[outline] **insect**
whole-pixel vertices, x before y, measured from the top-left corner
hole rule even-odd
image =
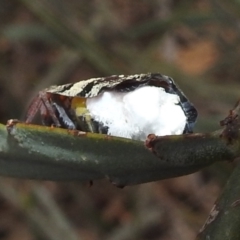
[[[70,129],[75,129],[88,132],[100,133],[129,138],[141,140],[145,140],[149,133],[153,133],[157,135],[167,135],[187,133],[191,133],[197,118],[197,110],[178,87],[170,77],[156,73],[151,73],[147,74],[125,75],[116,75],[100,78],[93,78],[63,85],[53,86],[42,91],[32,101],[26,115],[26,122],[31,123],[38,112],[40,112],[43,124],[48,126],[52,125],[59,127]]]

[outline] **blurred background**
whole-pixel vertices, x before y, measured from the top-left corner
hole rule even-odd
[[[157,72],[173,77],[184,92],[199,110],[199,117],[195,131],[200,132],[214,131],[219,128],[219,121],[225,117],[238,99],[240,68],[240,2],[236,0],[230,1],[218,0],[182,0],[70,0],[0,0],[0,122],[4,123],[11,118],[23,119],[26,109],[31,98],[40,90],[51,85],[78,81],[94,77],[107,76],[113,74],[127,74]],[[25,239],[34,239],[125,240],[158,240],[193,240],[206,219],[211,208],[233,168],[229,163],[215,165],[195,174],[183,177],[119,189],[111,185],[107,180],[97,181],[90,187],[88,183],[38,181],[0,178],[0,239],[6,240]]]

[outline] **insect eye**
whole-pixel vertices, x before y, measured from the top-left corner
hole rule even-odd
[[[172,86],[174,84],[173,79],[169,77],[168,78],[169,82]]]

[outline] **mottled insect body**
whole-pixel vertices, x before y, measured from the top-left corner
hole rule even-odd
[[[154,104],[152,98],[164,99],[158,103],[160,108],[162,107],[161,111],[165,110],[171,120],[170,116],[174,116],[166,106],[173,106],[174,111],[182,111],[185,121],[181,133],[191,133],[197,118],[197,111],[184,94],[177,86],[174,82],[172,78],[156,73],[151,74],[121,75],[115,75],[102,78],[94,78],[73,83],[57,86],[53,86],[42,91],[39,94],[33,101],[30,106],[27,115],[26,122],[31,122],[36,114],[40,110],[42,120],[45,125],[53,125],[65,128],[98,133],[111,134],[111,128],[115,128],[112,132],[116,133],[129,124],[134,120],[136,123],[132,128],[139,128],[129,137],[137,135],[136,133],[142,134],[141,123],[138,127],[137,122],[141,122],[144,118],[144,112],[148,110]],[[132,93],[140,97],[137,101],[142,102],[142,107],[140,115],[143,117],[136,120],[137,110],[134,116],[135,110],[130,110],[126,99],[130,99],[129,103],[131,106],[133,97]],[[112,119],[110,109],[116,115],[120,114],[121,108],[123,113],[126,113],[127,117],[120,115],[118,119]],[[172,105],[164,100],[167,95],[171,96],[169,101],[172,101]],[[101,116],[101,110],[98,114],[98,105],[102,108],[105,115]],[[149,128],[146,127],[145,131],[155,129],[153,125]],[[158,96],[156,98],[152,93],[157,91]],[[161,112],[160,117],[164,116],[165,112]],[[139,108],[135,102],[133,107]],[[144,97],[144,91],[149,93]],[[152,116],[147,116],[149,122]],[[116,135],[125,137],[125,135],[117,134]],[[108,111],[103,107],[107,105]],[[180,105],[180,109],[175,107]],[[118,124],[119,121],[120,126],[114,126]],[[110,105],[113,101],[114,106]],[[131,131],[130,128],[125,131]],[[119,106],[119,110],[115,107]],[[123,118],[122,122],[119,120]],[[110,99],[108,102],[106,99]]]

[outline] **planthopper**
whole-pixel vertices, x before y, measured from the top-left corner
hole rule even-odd
[[[43,124],[49,126],[54,126],[63,128],[88,132],[98,133],[144,141],[149,134],[153,133],[158,136],[171,135],[177,135],[185,133],[192,133],[197,117],[197,110],[175,83],[173,79],[167,76],[156,73],[150,73],[146,74],[124,75],[114,75],[107,77],[93,78],[63,85],[56,86],[52,86],[40,92],[32,101],[27,111],[26,122],[29,123],[33,122],[35,115],[40,113]]]

